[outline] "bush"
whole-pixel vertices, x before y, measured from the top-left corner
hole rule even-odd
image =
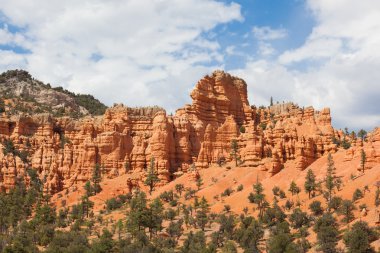
[[[241,183],[237,188],[237,190],[238,192],[243,190],[243,185]]]
[[[323,209],[321,205],[321,202],[316,200],[314,201],[309,205],[309,209],[311,210],[314,215],[318,216],[322,214],[323,214]]]
[[[353,194],[352,201],[354,202],[364,197],[364,196],[363,192],[359,189],[356,189],[354,193]]]
[[[106,200],[106,207],[107,211],[109,211],[117,209],[123,206],[123,204],[127,202],[131,197],[130,194],[126,194],[128,195],[120,195],[115,198],[113,198]]]
[[[222,197],[229,196],[234,192],[231,188],[229,188],[225,189],[225,190],[221,195]]]

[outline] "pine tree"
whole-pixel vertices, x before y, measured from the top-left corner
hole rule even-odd
[[[160,181],[157,174],[154,169],[155,161],[153,157],[151,159],[150,166],[146,179],[144,182],[145,185],[149,186],[149,191],[150,195],[151,195],[154,188],[156,184]]]
[[[362,173],[364,173],[365,169],[366,158],[366,154],[364,150],[362,148],[361,153],[361,155],[360,166],[362,170]]]
[[[298,194],[300,191],[300,189],[294,181],[291,182],[291,183],[288,191],[291,192],[292,196],[295,194]]]
[[[344,215],[344,217],[342,220],[342,221],[347,223],[348,225],[350,222],[354,217],[354,216],[353,212],[356,208],[354,204],[351,200],[344,200],[343,199],[342,204],[338,211],[339,211],[340,214]]]
[[[101,183],[101,168],[99,164],[97,163],[94,168],[93,171],[92,179],[93,187],[93,193],[96,194],[100,192],[101,190],[100,181]]]
[[[271,95],[270,100],[270,106],[273,106],[273,97]]]
[[[235,161],[235,166],[238,166],[238,144],[236,139],[233,139],[231,142],[231,155],[232,157]]]
[[[320,250],[325,253],[333,253],[337,252],[336,246],[337,244],[339,232],[337,228],[339,226],[338,225],[335,219],[330,213],[327,213],[323,215],[323,216],[316,220],[313,230],[317,233],[317,242]]]
[[[253,203],[257,204],[259,211],[259,215],[261,218],[265,204],[265,195],[263,192],[264,190],[262,184],[259,182],[257,182],[257,183],[253,185],[254,193],[250,193],[248,197],[249,201],[252,203]]]
[[[84,188],[85,190],[85,194],[88,198],[89,197],[93,195],[93,190],[92,188],[90,180],[89,182],[88,180],[85,184]]]
[[[196,181],[196,185],[198,190],[198,192],[203,184],[203,181],[201,177],[199,176]]]
[[[310,200],[312,194],[313,196],[316,189],[316,177],[312,170],[310,169],[309,169],[306,176],[304,186],[306,192],[307,192]]]
[[[332,197],[333,197],[334,189],[336,186],[336,180],[335,171],[336,171],[333,159],[331,153],[329,153],[328,156],[327,174],[326,177],[325,186],[327,191],[326,194],[327,201],[329,207]]]
[[[149,230],[150,238],[152,238],[152,235],[162,230],[163,214],[164,208],[162,202],[157,198],[150,203],[149,208],[148,214],[146,218],[147,218],[147,222],[146,223]]]
[[[360,129],[362,130],[359,130],[358,134],[356,135],[364,141],[365,138],[367,134],[367,133],[364,129]]]
[[[176,191],[179,193],[180,197],[184,189],[184,185],[182,184],[176,184],[175,187]]]
[[[343,240],[348,250],[347,252],[350,253],[359,253],[374,252],[372,248],[371,247],[370,243],[376,239],[376,232],[372,229],[370,228],[366,222],[360,221],[358,222],[357,222],[353,225],[351,230],[346,231],[346,232],[343,237]]]
[[[199,227],[204,231],[206,224],[208,223],[208,219],[209,205],[204,197],[203,196],[201,200],[199,203],[199,209],[197,210],[196,217],[196,222]]]

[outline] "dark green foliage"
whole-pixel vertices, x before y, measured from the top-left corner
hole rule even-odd
[[[291,192],[292,196],[299,193],[300,191],[300,189],[294,181],[291,181],[290,187],[289,187],[288,191]]]
[[[345,149],[349,149],[351,147],[351,143],[347,141],[345,137],[344,137],[341,143],[341,146]]]
[[[366,154],[364,150],[362,148],[361,153],[361,155],[360,166],[362,170],[362,173],[364,173],[365,169],[366,158]]]
[[[164,215],[165,219],[172,221],[174,220],[177,215],[177,213],[174,209],[170,208],[169,208],[165,211]]]
[[[155,187],[155,185],[161,180],[159,180],[157,172],[156,173],[154,166],[155,168],[155,160],[152,156],[150,163],[150,166],[148,172],[148,173],[144,182],[144,184],[148,186],[149,188],[149,193],[152,194],[152,192]]]
[[[182,184],[176,184],[175,187],[176,190],[179,195],[181,196],[184,189],[184,185]]]
[[[293,243],[293,239],[290,233],[275,233],[277,234],[272,234],[267,243],[267,249],[269,253],[297,253],[297,249],[295,244]]]
[[[364,196],[363,192],[359,189],[356,189],[353,194],[352,201],[355,202],[360,199],[364,197]]]
[[[263,192],[264,190],[262,184],[259,182],[257,182],[257,183],[253,185],[253,193],[250,193],[248,197],[248,201],[249,199],[250,203],[254,203],[257,205],[260,212],[260,217],[265,206],[265,195]]]
[[[326,190],[325,194],[324,194],[327,200],[329,206],[336,188],[337,186],[337,178],[335,174],[336,169],[334,163],[331,153],[329,153],[328,156],[328,162],[326,178],[325,183]]]
[[[17,156],[25,163],[29,162],[28,161],[28,155],[29,155],[27,151],[23,150],[21,151],[17,149],[14,145],[13,141],[9,139],[6,139],[3,143],[4,147],[3,150],[3,154],[5,155],[10,154],[14,154],[12,155]]]
[[[114,242],[112,238],[112,235],[110,231],[106,229],[103,229],[103,232],[99,239],[96,240],[92,243],[90,252],[93,253],[106,253],[113,252],[113,250],[115,246]]]
[[[310,199],[312,195],[314,195],[315,192],[317,187],[316,183],[316,179],[315,175],[311,169],[309,169],[306,176],[304,186],[305,190],[308,194]]]
[[[362,130],[359,130],[358,134],[356,135],[363,140],[363,142],[367,134],[367,130],[366,132],[364,129],[360,129]]]
[[[55,236],[47,248],[46,253],[76,253],[85,252],[89,250],[89,245],[87,237],[84,233],[78,232],[73,231],[67,232],[58,231],[55,235]]]
[[[323,209],[321,205],[321,202],[316,200],[311,203],[310,202],[309,208],[315,216],[318,216],[322,214],[324,210]]]
[[[130,198],[131,200],[131,195],[129,194],[125,194],[127,195],[120,195],[114,198],[113,198],[106,200],[106,207],[108,211],[114,210],[119,208],[123,206]]]
[[[269,208],[265,211],[263,216],[261,220],[262,220],[264,224],[266,224],[270,227],[282,222],[285,221],[285,220],[287,216],[277,204],[275,204],[273,208]]]
[[[203,179],[199,176],[196,180],[196,184],[198,191],[199,191],[203,184]]]
[[[190,232],[185,240],[180,252],[183,253],[206,253],[206,239],[203,231],[199,231],[194,234],[191,230]]]
[[[242,126],[239,128],[240,132],[241,133],[245,133],[245,131],[246,131],[244,126]]]
[[[278,186],[274,186],[272,189],[273,195],[275,196],[279,196],[280,190],[281,190]]]
[[[244,186],[241,184],[237,187],[236,191],[237,189],[238,192],[243,190]]]
[[[310,220],[307,214],[300,209],[299,208],[295,208],[297,209],[294,209],[292,214],[290,215],[289,220],[290,221],[293,228],[298,229],[304,226],[308,226],[310,221]]]
[[[87,94],[76,94],[75,93],[74,98],[77,104],[85,108],[89,111],[90,114],[95,115],[103,115],[105,112],[107,108],[107,106],[102,103],[91,95]]]
[[[262,239],[264,235],[264,231],[262,226],[260,222],[254,218],[252,217],[243,217],[241,221],[240,226],[236,231],[235,234],[237,242],[238,242],[243,249],[247,252],[259,252],[259,243],[261,239]]]
[[[329,209],[332,210],[337,211],[341,206],[343,201],[341,197],[337,196],[334,196],[328,204]]]
[[[95,195],[101,191],[102,190],[100,185],[101,179],[101,169],[99,164],[97,163],[94,168],[93,171],[92,177],[92,181],[93,185],[92,188],[94,195]]]
[[[337,252],[336,247],[338,239],[339,232],[337,228],[338,226],[335,219],[330,213],[326,213],[318,219],[316,221],[313,229],[317,234],[317,240],[318,246],[321,251],[325,253],[333,253]]]
[[[354,216],[353,212],[356,208],[354,204],[351,200],[343,200],[342,203],[341,207],[338,210],[339,213],[345,216],[344,217],[342,220],[344,222],[349,223],[354,217]]]
[[[235,166],[238,166],[238,150],[239,146],[238,148],[238,143],[236,139],[233,139],[231,142],[231,156],[235,161]]]
[[[350,230],[346,231],[346,232],[343,237],[343,240],[348,250],[348,253],[359,253],[374,252],[370,244],[373,241],[377,239],[377,234],[374,230],[370,228],[366,222],[360,221],[354,224]]]
[[[234,192],[231,188],[229,188],[225,189],[225,190],[221,195],[222,197],[229,196]]]
[[[235,244],[233,241],[230,240],[226,242],[223,247],[221,251],[223,253],[236,253],[238,252]]]
[[[199,207],[196,213],[196,222],[199,227],[204,231],[205,227],[208,222],[209,205],[204,197],[203,196],[201,200],[199,203]]]

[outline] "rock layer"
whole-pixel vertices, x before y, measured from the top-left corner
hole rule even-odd
[[[170,116],[160,107],[134,108],[117,105],[107,110],[103,116],[93,117],[88,116],[77,120],[67,117],[55,118],[47,114],[11,117],[3,116],[0,120],[0,135],[3,144],[7,140],[12,140],[18,152],[5,154],[0,154],[0,188],[7,191],[15,185],[18,178],[28,181],[27,167],[36,170],[41,179],[45,179],[48,190],[54,193],[76,184],[90,180],[95,164],[100,164],[102,177],[113,178],[127,173],[143,180],[152,161],[163,185],[175,176],[197,168],[207,168],[210,164],[225,161],[231,161],[231,141],[236,140],[238,144],[238,155],[240,166],[259,167],[273,174],[279,172],[287,160],[295,160],[298,168],[302,170],[326,152],[335,151],[337,146],[332,142],[335,132],[331,125],[330,109],[324,109],[318,113],[311,107],[303,109],[291,103],[258,108],[249,105],[247,94],[247,85],[243,80],[222,71],[216,71],[210,76],[206,76],[197,83],[191,94],[192,103],[176,111],[175,115]],[[22,161],[20,151],[30,154]],[[373,139],[377,144],[380,134],[375,134]],[[377,153],[372,156],[378,161],[379,157]]]

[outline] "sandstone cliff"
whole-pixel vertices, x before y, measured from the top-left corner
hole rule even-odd
[[[238,153],[239,165],[267,172],[273,175],[279,172],[287,161],[294,159],[297,169],[302,170],[324,154],[337,149],[332,139],[337,135],[331,125],[330,109],[316,111],[311,107],[301,108],[291,103],[258,108],[249,104],[247,96],[247,85],[243,80],[222,71],[217,71],[205,77],[198,82],[191,94],[192,103],[176,111],[175,115],[169,117],[163,109],[158,107],[140,108],[130,108],[119,104],[107,109],[103,116],[88,116],[77,119],[66,117],[54,117],[49,114],[39,114],[31,116],[11,116],[4,114],[0,119],[0,137],[4,147],[9,139],[14,145],[14,151],[0,153],[0,188],[6,190],[14,186],[18,178],[28,182],[27,168],[35,169],[42,180],[46,180],[46,189],[53,193],[90,179],[95,164],[100,164],[103,178],[112,178],[126,174],[140,182],[144,178],[151,159],[154,158],[154,168],[158,173],[162,184],[171,180],[177,175],[195,169],[207,168],[211,164],[231,161],[231,141],[236,140],[238,144]],[[371,153],[369,158],[378,161],[379,155],[370,148],[379,144],[379,134],[375,133],[371,139],[372,146],[365,147]]]

